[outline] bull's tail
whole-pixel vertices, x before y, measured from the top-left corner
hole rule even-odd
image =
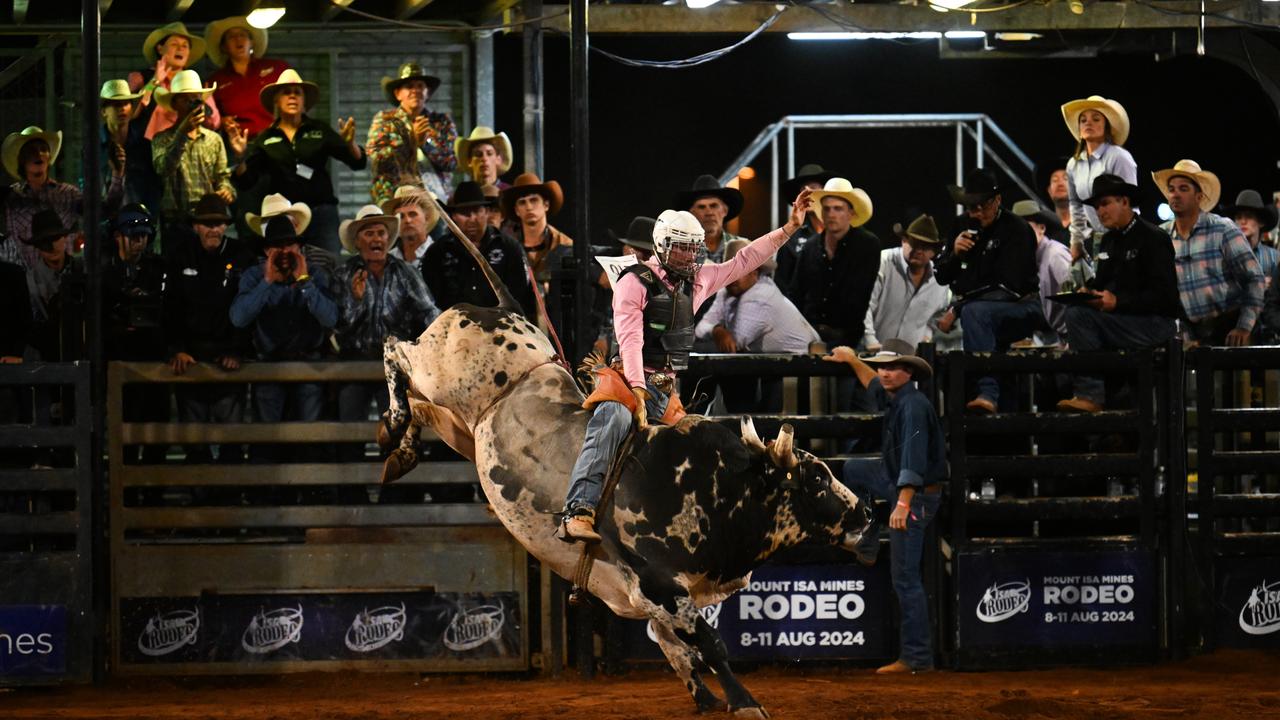
[[[521,308],[501,279],[481,254],[478,249],[453,221],[439,199],[428,193],[436,204],[440,214],[451,231],[476,262],[493,290],[498,299],[498,308],[510,312],[519,313]]]

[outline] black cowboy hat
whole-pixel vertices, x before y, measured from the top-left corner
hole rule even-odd
[[[744,198],[741,192],[735,188],[721,186],[715,176],[704,174],[695,180],[690,190],[677,193],[673,205],[676,210],[688,210],[699,199],[705,197],[715,197],[724,202],[728,209],[725,221],[731,220],[737,217],[743,208]]]
[[[457,186],[445,207],[446,211],[453,212],[458,209],[476,207],[494,207],[497,203],[497,198],[486,196],[481,185],[473,181],[464,181]]]
[[[429,97],[434,95],[441,82],[440,78],[425,73],[421,66],[416,62],[403,63],[397,70],[395,78],[384,76],[381,80],[381,85],[387,100],[393,105],[397,106],[398,102],[395,97],[395,92],[401,84],[414,80],[422,80],[426,85]]]
[[[262,241],[262,247],[267,248],[274,247],[278,248],[293,244],[300,244],[304,241],[297,233],[292,220],[288,216],[280,215],[271,218],[265,223]]]
[[[803,187],[812,181],[822,186],[835,175],[825,171],[821,165],[812,163],[802,166],[794,177],[783,182],[780,186],[780,201],[789,204],[793,201]]]
[[[983,202],[1000,193],[1001,189],[998,179],[994,171],[982,168],[970,171],[966,177],[963,186],[948,185],[948,190],[951,196],[956,203],[967,206]]]
[[[630,223],[625,234],[620,236],[609,230],[609,234],[614,241],[650,252],[654,252],[654,246],[652,238],[653,229],[656,222],[654,218],[642,216],[636,216]]]
[[[212,193],[203,195],[191,212],[189,217],[192,222],[219,222],[230,223],[233,218],[226,202],[219,195]]]
[[[1084,204],[1095,207],[1102,197],[1128,197],[1132,206],[1136,207],[1140,200],[1141,191],[1138,186],[1128,183],[1115,174],[1104,173],[1095,178],[1092,185],[1090,198],[1080,201]]]
[[[74,232],[73,228],[65,227],[59,215],[54,210],[46,208],[40,210],[33,216],[31,224],[31,236],[26,240],[27,244],[39,247],[50,245],[58,239]]]
[[[1238,215],[1242,213],[1252,213],[1258,216],[1261,227],[1261,232],[1266,233],[1277,225],[1277,212],[1275,207],[1263,204],[1260,194],[1254,190],[1248,189],[1242,191],[1238,194],[1234,203],[1224,208],[1221,214],[1226,217],[1234,219]]]

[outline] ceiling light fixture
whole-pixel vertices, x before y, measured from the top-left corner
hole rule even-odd
[[[794,40],[886,40],[909,39],[938,39],[942,37],[942,33],[934,31],[919,31],[915,32],[788,32],[788,38]]]
[[[961,31],[953,30],[944,32],[944,37],[950,40],[979,39],[985,39],[986,35],[986,31]]]
[[[938,12],[944,12],[962,9],[965,6],[970,4],[975,0],[928,0],[930,8]]]
[[[275,25],[284,15],[286,11],[282,5],[277,6],[268,4],[267,6],[260,6],[251,11],[247,17],[248,23],[255,28],[266,29]]]
[[[709,7],[719,2],[719,0],[685,0],[687,7],[691,9],[700,9]]]

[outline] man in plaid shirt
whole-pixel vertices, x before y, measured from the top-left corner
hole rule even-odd
[[[1180,299],[1190,341],[1213,345],[1246,346],[1263,306],[1264,282],[1260,266],[1247,240],[1234,223],[1209,211],[1218,203],[1221,187],[1217,176],[1190,160],[1180,160],[1173,168],[1152,173],[1153,179],[1164,194],[1175,217],[1161,226],[1172,238]]]

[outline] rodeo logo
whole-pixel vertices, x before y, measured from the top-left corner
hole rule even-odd
[[[345,634],[345,646],[352,651],[364,653],[375,651],[393,642],[403,640],[406,623],[406,608],[402,602],[399,607],[385,606],[376,608],[371,611],[367,608],[357,615]]]
[[[718,620],[722,607],[723,603],[717,603],[700,608],[699,612],[711,628],[718,629]],[[650,641],[657,643],[658,641],[651,621],[646,626],[646,634]]]
[[[178,610],[163,614],[158,613],[150,619],[138,637],[137,644],[139,651],[148,656],[157,657],[169,654],[186,645],[193,645],[197,642],[200,625],[200,611],[198,607],[190,610]]]
[[[501,602],[498,606],[486,605],[458,611],[453,617],[446,628],[442,640],[446,647],[456,652],[468,651],[499,637],[505,621],[505,610]]]
[[[1269,582],[1264,579],[1252,592],[1241,609],[1238,621],[1240,628],[1246,633],[1252,635],[1264,635],[1280,631],[1280,581]]]
[[[270,611],[261,611],[251,619],[242,636],[242,647],[250,653],[265,654],[279,649],[290,643],[296,643],[300,640],[303,623],[303,612],[300,604],[295,608],[280,608]]]
[[[1028,610],[1031,596],[1031,590],[1029,579],[1018,582],[996,582],[986,589],[976,608],[976,616],[980,620],[989,624],[1003,621]]]

